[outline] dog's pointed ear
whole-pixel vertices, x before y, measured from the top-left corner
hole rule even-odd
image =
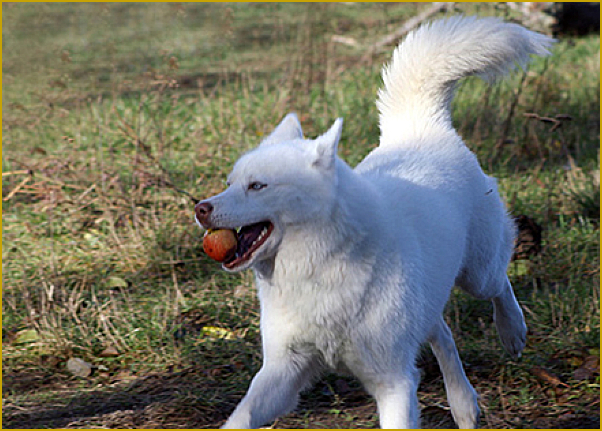
[[[316,157],[313,163],[314,166],[319,167],[325,170],[330,170],[334,168],[338,145],[342,132],[343,120],[342,118],[338,118],[327,132],[315,139],[315,147]]]
[[[261,142],[261,145],[269,145],[285,141],[303,139],[303,133],[301,125],[296,114],[294,113],[288,113],[274,131]]]

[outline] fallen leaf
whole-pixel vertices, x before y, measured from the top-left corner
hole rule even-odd
[[[14,341],[15,344],[22,344],[31,343],[39,340],[39,335],[36,330],[32,329],[26,329],[20,331],[16,333]]]
[[[599,357],[595,356],[587,356],[584,360],[582,365],[577,369],[573,373],[573,378],[580,381],[587,380],[591,379],[595,374],[599,374]]]
[[[110,288],[126,288],[129,286],[128,285],[127,281],[119,277],[115,276],[112,276],[108,278],[106,282],[106,286]]]
[[[554,386],[561,386],[568,387],[568,385],[560,380],[560,378],[555,374],[543,368],[538,366],[533,366],[530,371],[534,375],[544,382]]]
[[[129,381],[134,380],[136,377],[131,371],[127,370],[121,370],[111,378],[113,382]]]
[[[33,154],[47,155],[47,151],[42,148],[37,146],[33,148],[30,153]]]
[[[120,354],[116,348],[112,346],[109,346],[106,348],[101,352],[100,352],[98,356],[106,358],[111,357],[116,357],[120,355]]]
[[[236,338],[233,332],[226,329],[217,327],[210,326],[206,326],[201,329],[200,334],[206,338],[217,340],[215,339],[223,339],[230,340]]]

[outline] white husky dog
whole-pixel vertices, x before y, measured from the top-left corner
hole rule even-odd
[[[526,324],[506,274],[516,230],[498,194],[495,179],[488,177],[452,126],[450,107],[456,81],[471,74],[491,79],[529,61],[530,54],[547,55],[552,39],[494,18],[453,17],[428,24],[409,34],[393,54],[392,62],[383,69],[384,87],[379,93],[381,144],[353,170],[336,155],[343,122],[339,118],[325,134],[313,140],[304,138],[297,116],[289,114],[257,148],[240,157],[229,176],[225,192],[200,202],[195,207],[197,221],[206,228],[239,228],[237,254],[222,265],[227,271],[254,270],[261,307],[263,362],[248,391],[223,428],[256,428],[295,408],[299,392],[326,368],[348,371],[355,375],[376,399],[382,428],[416,428],[420,425],[417,392],[419,376],[415,363],[421,344],[429,342],[442,370],[453,417],[460,428],[474,428],[480,423],[477,395],[464,372],[452,335],[441,314],[454,284],[475,297],[493,302],[495,323],[505,351],[517,358],[525,346]]]

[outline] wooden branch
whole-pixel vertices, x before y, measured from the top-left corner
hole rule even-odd
[[[405,21],[403,25],[394,32],[384,37],[379,41],[368,47],[367,52],[362,58],[362,61],[369,59],[373,55],[384,47],[395,42],[438,12],[450,10],[453,6],[455,2],[435,2],[432,6],[419,14]]]
[[[2,177],[8,176],[10,175],[27,174],[31,175],[32,173],[32,171],[28,170],[18,170],[16,171],[2,172]]]
[[[30,180],[30,176],[26,177],[3,199],[3,201],[7,201],[9,200]]]
[[[357,40],[351,37],[344,36],[340,35],[332,35],[331,37],[331,41],[333,42],[342,44],[354,47],[359,47],[360,45],[357,41]]]

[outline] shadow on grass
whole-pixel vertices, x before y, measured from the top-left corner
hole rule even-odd
[[[114,379],[100,383],[102,379],[76,380],[69,376],[36,370],[10,373],[4,376],[3,391],[14,400],[3,405],[3,424],[6,429],[41,428],[216,428],[222,424],[242,396],[234,369],[210,370],[199,367],[190,367],[180,371],[157,373],[122,380]],[[272,424],[272,428],[378,428],[378,418],[375,402],[361,387],[355,379],[332,375],[328,375],[302,396],[298,407],[294,412],[279,419]],[[455,428],[444,394],[440,375],[433,357],[428,354],[421,362],[424,375],[419,394],[422,406],[422,428]],[[599,416],[594,413],[551,415],[528,419],[515,417],[511,424],[501,411],[485,411],[482,426],[491,428],[574,429],[599,429]],[[491,381],[486,384],[494,388],[496,383]],[[484,391],[482,380],[479,384]]]
[[[101,384],[95,379],[77,381],[67,376],[52,375],[38,371],[28,371],[4,375],[3,392],[20,393],[21,397],[11,397],[14,401],[3,405],[3,427],[12,429],[37,428],[216,428],[235,405],[235,401],[220,397],[220,380],[209,376],[206,370],[190,368],[179,372],[152,374],[127,381]]]

